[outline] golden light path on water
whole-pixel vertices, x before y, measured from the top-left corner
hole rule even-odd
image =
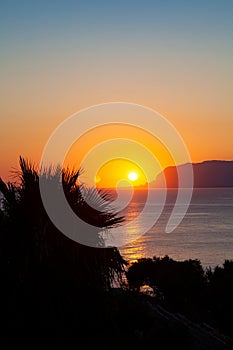
[[[131,263],[141,258],[152,258],[153,256],[162,257],[166,255],[176,260],[199,259],[204,267],[222,265],[225,259],[232,259],[233,243],[233,238],[232,234],[233,230],[232,214],[233,200],[233,188],[198,188],[194,190],[191,204],[187,213],[177,228],[171,233],[165,233],[166,223],[172,209],[177,193],[177,189],[169,189],[165,206],[162,214],[156,223],[148,232],[134,240],[129,244],[119,248],[122,255],[127,261]],[[134,199],[130,204],[124,213],[126,220],[130,220],[137,216],[143,205],[145,198],[145,191],[141,190],[135,194]],[[140,230],[140,226],[132,227],[128,234],[134,236],[137,230]],[[153,207],[147,215],[153,215]]]

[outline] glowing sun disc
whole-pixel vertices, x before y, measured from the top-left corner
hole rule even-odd
[[[130,172],[128,175],[128,179],[132,181],[136,181],[138,178],[138,174],[135,172]]]

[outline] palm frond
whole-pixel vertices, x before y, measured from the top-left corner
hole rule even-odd
[[[11,183],[7,184],[0,178],[0,191],[3,195],[6,205],[2,211],[8,213],[10,235],[14,241],[15,251],[15,266],[23,266],[24,271],[32,269],[35,264],[44,264],[50,269],[59,273],[62,268],[65,276],[70,274],[74,280],[79,279],[81,284],[88,283],[93,287],[109,288],[115,277],[121,278],[124,270],[124,262],[117,248],[104,248],[103,239],[100,234],[101,230],[106,230],[119,224],[123,221],[123,217],[118,217],[111,207],[112,198],[108,192],[86,187],[78,181],[82,170],[68,169],[63,169],[59,166],[38,169],[33,163],[20,156],[20,170],[18,174],[19,181],[17,185]],[[41,176],[48,186],[52,186],[59,191],[63,188],[67,200],[74,212],[83,220],[94,227],[90,232],[92,242],[98,242],[94,246],[103,247],[97,249],[70,240],[55,227],[50,220],[43,206],[40,194],[39,180]],[[89,234],[83,224],[75,228],[80,236]]]
[[[62,182],[63,186],[65,186],[70,189],[71,189],[78,185],[78,180],[83,171],[84,170],[80,170],[82,169],[76,170],[75,168],[69,169],[70,168],[66,168],[62,169]]]
[[[28,159],[24,159],[21,155],[19,159],[20,169],[18,175],[21,181],[21,186],[25,187],[31,184],[33,184],[38,183],[39,179],[38,174],[38,170],[36,166],[30,161]]]
[[[5,207],[7,206],[8,208],[14,206],[16,206],[15,205],[17,201],[17,195],[18,193],[17,188],[14,184],[10,183],[11,182],[5,183],[0,177],[0,192],[2,193],[3,197],[3,206]]]

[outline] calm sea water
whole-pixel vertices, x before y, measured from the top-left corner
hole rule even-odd
[[[225,259],[233,259],[233,188],[212,188],[210,189],[194,189],[191,203],[187,213],[178,227],[171,233],[166,233],[165,229],[175,201],[177,192],[176,190],[168,190],[167,199],[164,209],[159,219],[156,223],[148,232],[136,239],[134,239],[143,228],[144,222],[149,220],[154,214],[156,208],[151,206],[149,211],[142,217],[142,220],[136,223],[134,220],[141,212],[144,206],[146,199],[146,191],[136,191],[132,200],[122,214],[125,215],[126,222],[131,220],[132,224],[132,230],[127,233],[133,237],[131,243],[120,248],[120,252],[127,261],[131,262],[143,257],[164,256],[166,255],[177,260],[192,259],[199,259],[204,267],[211,266],[222,265]]]
[[[168,255],[176,260],[193,259],[199,259],[204,267],[211,266],[222,265],[225,259],[233,259],[233,188],[213,188],[209,189],[194,189],[192,200],[188,211],[180,225],[171,233],[165,233],[165,228],[176,198],[176,190],[169,190],[165,207],[158,221],[147,233],[125,246],[120,248],[120,252],[127,261],[131,262],[139,258],[145,257],[162,256]],[[140,214],[145,202],[145,194],[139,190],[127,208],[123,213],[125,216],[126,220],[131,220]],[[153,215],[155,208],[152,206],[146,216]],[[135,231],[139,232],[140,228],[135,226]],[[145,216],[143,220],[149,219]],[[134,225],[141,225],[139,223]]]

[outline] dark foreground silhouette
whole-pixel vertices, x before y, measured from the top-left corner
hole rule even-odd
[[[213,270],[209,268],[204,271],[199,260],[176,261],[166,256],[162,258],[153,258],[141,259],[131,265],[127,272],[127,277],[130,289],[137,291],[145,284],[151,287],[153,291],[154,299],[161,305],[172,312],[181,313],[198,322],[206,322],[213,326],[216,330],[221,331],[230,336],[233,336],[233,260],[225,260],[223,267],[216,266]]]
[[[0,178],[0,191],[3,196],[0,209],[0,276],[1,280],[0,299],[1,320],[5,327],[0,340],[2,345],[12,339],[12,329],[18,329],[35,334],[35,345],[39,344],[44,349],[61,346],[67,348],[74,346],[82,348],[101,346],[108,348],[115,346],[132,346],[144,348],[151,346],[166,349],[174,348],[185,349],[231,349],[231,341],[221,336],[222,333],[230,335],[232,331],[233,317],[233,261],[225,261],[224,266],[211,270],[204,271],[199,261],[193,260],[177,262],[167,257],[163,258],[143,259],[131,265],[126,272],[126,263],[116,248],[92,248],[77,243],[67,238],[56,229],[48,218],[40,198],[38,170],[32,165],[20,157],[21,170],[16,184],[10,183],[6,184]],[[116,216],[107,205],[97,198],[91,189],[89,194],[95,209],[91,208],[83,201],[78,180],[79,172],[62,170],[62,183],[66,197],[74,212],[84,220],[93,224],[96,228],[92,233],[94,240],[102,246],[101,230],[120,224],[123,219]],[[151,286],[154,292],[151,296],[140,293],[140,286],[145,284]],[[44,339],[44,330],[49,330],[50,341]],[[48,181],[54,179],[50,171],[46,173]],[[81,226],[76,228],[79,234],[86,234]],[[104,198],[111,201],[106,193],[101,193]],[[196,322],[203,325],[198,332]],[[204,322],[211,326],[203,326]]]

